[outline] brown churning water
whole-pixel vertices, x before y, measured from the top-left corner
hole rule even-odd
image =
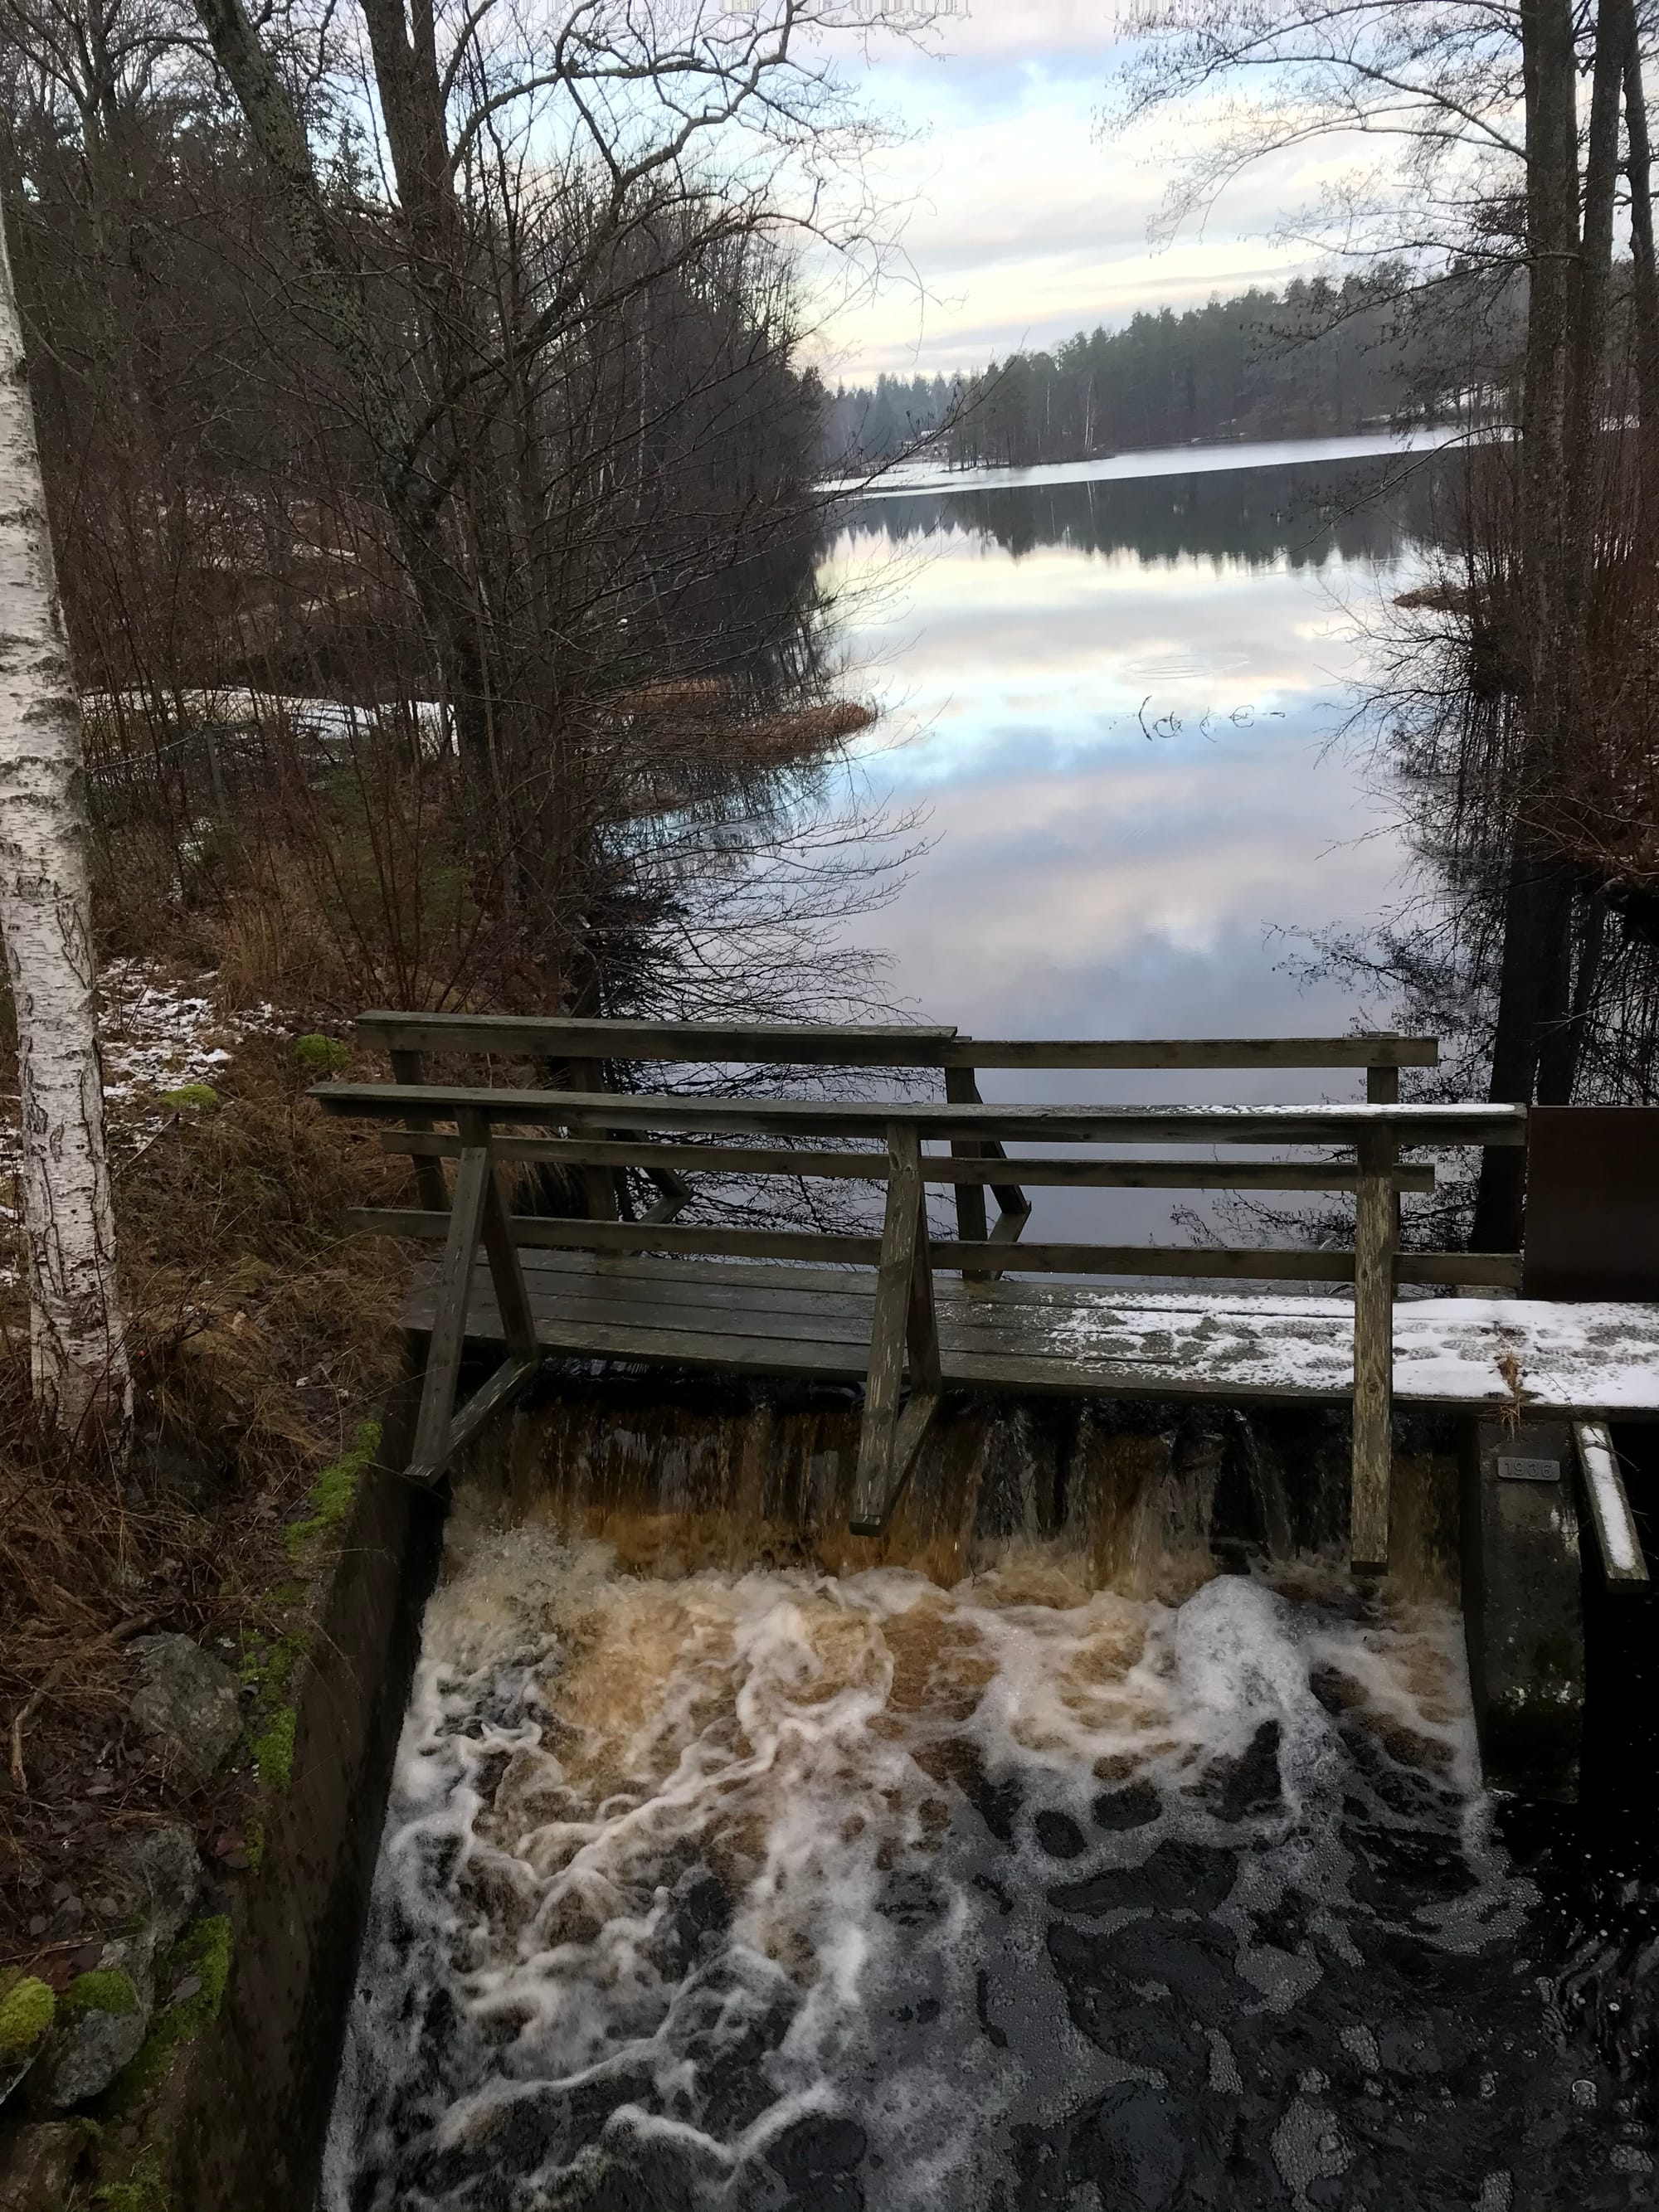
[[[1496,1847],[1478,1781],[1449,1559],[1449,1465],[1427,1449],[1401,1469],[1398,1578],[1376,1597],[1355,1593],[1319,1549],[1338,1437],[1328,1424],[964,1407],[941,1426],[890,1535],[872,1546],[845,1528],[854,1409],[834,1395],[769,1403],[571,1384],[461,1486],[402,1749],[329,2159],[330,2211],[744,2207],[746,2212],[993,2212],[1199,2206],[1508,2207],[1650,2202],[1650,2152],[1609,2081],[1566,2051],[1536,1896]]]

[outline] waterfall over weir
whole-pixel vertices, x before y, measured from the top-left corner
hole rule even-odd
[[[1335,1567],[1346,1443],[1336,1417],[1059,1404],[958,1410],[937,1425],[889,1534],[872,1544],[845,1526],[857,1418],[848,1398],[568,1379],[461,1479],[390,1807],[329,2152],[326,2212],[1140,2212],[1140,2208],[1588,2208],[1653,2202],[1650,2138],[1621,2087],[1568,2035],[1556,1996],[1562,1941],[1534,1889],[1506,1860],[1480,1788],[1453,1588],[1455,1493],[1443,1441],[1427,1432],[1396,1470],[1396,1573],[1380,1595],[1356,1592]]]

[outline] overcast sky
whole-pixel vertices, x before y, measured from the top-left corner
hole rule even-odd
[[[1048,344],[1081,327],[1121,323],[1139,307],[1177,307],[1317,266],[1315,256],[1272,236],[1279,216],[1309,198],[1314,156],[1266,164],[1196,227],[1164,246],[1150,244],[1147,232],[1182,148],[1203,125],[1197,115],[1129,137],[1103,143],[1097,124],[1114,67],[1114,0],[965,0],[971,13],[943,17],[926,36],[931,52],[878,31],[862,52],[849,38],[839,64],[878,109],[903,123],[910,143],[878,156],[878,177],[895,202],[909,204],[902,240],[913,276],[834,315],[817,350],[828,375],[861,380],[883,369],[906,374],[975,367],[1023,344]]]

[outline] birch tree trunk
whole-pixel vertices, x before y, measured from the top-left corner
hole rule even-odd
[[[31,1312],[31,1366],[35,1400],[49,1419],[73,1432],[87,1421],[129,1413],[131,1384],[115,1278],[115,1237],[97,1036],[81,714],[56,581],[19,315],[3,230],[0,228],[0,927],[16,1012],[22,1159],[22,1219]]]

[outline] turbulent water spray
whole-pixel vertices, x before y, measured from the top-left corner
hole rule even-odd
[[[571,1523],[487,1527],[483,1496],[458,1514],[401,1751],[328,2158],[328,2212],[623,2212],[632,2206],[850,2212],[1164,2207],[1609,2206],[1650,2201],[1643,2131],[1566,2045],[1541,1961],[1539,1905],[1492,1843],[1479,1790],[1455,1613],[1444,1603],[1364,1601],[1316,1566],[1216,1576],[1188,1549],[1152,1572],[1142,1485],[1138,1539],[1037,1530],[1030,1451],[995,1505],[995,1453],[980,1454],[975,1571],[947,1586],[899,1563],[834,1575],[810,1559],[750,1571],[690,1562],[661,1512],[644,1563],[637,1512],[622,1519],[635,1564]],[[631,1450],[671,1462],[681,1513],[701,1513],[690,1453],[662,1455],[640,1429]],[[1127,1589],[1099,1586],[1101,1558],[1133,1559]],[[1162,1525],[1194,1533],[1207,1518],[1188,1502]],[[985,1540],[984,1515],[1027,1523]]]

